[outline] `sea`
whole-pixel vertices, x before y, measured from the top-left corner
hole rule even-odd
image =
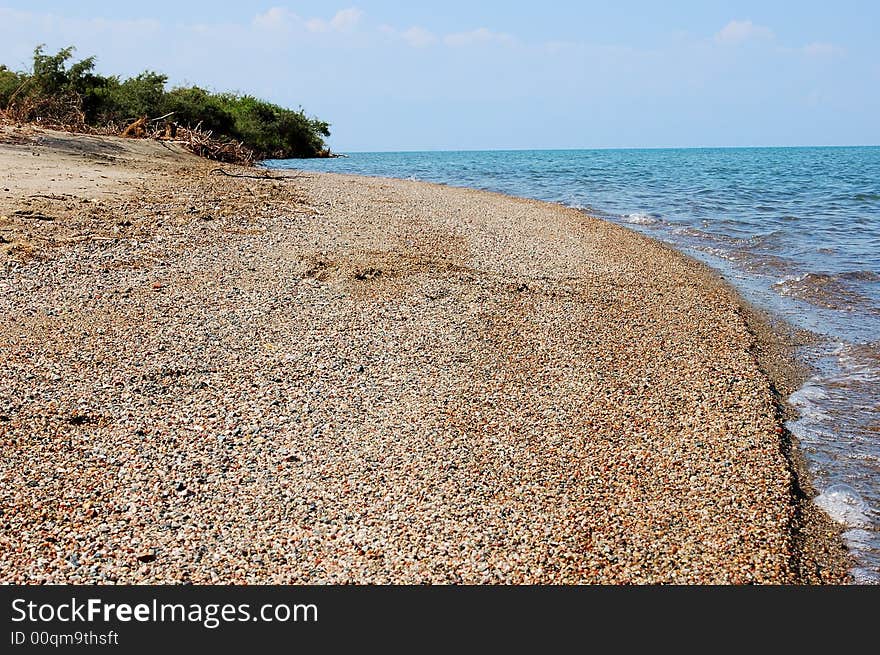
[[[787,425],[801,445],[819,495],[814,501],[844,528],[843,536],[857,562],[851,573],[856,583],[880,584],[880,146],[866,147],[801,147],[491,151],[457,151],[354,153],[335,159],[265,161],[266,167],[344,173],[428,181],[562,203],[654,237],[716,268],[749,301],[810,335],[798,353],[813,374],[788,400],[798,413]]]

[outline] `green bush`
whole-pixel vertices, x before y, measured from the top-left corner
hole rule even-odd
[[[327,155],[324,139],[330,135],[328,123],[306,116],[302,109],[295,111],[250,96],[227,93],[217,94],[195,86],[167,89],[167,76],[150,70],[123,80],[116,76],[102,76],[94,72],[94,56],[72,63],[73,47],[63,48],[53,55],[47,55],[41,45],[34,50],[33,66],[31,72],[14,72],[0,65],[0,108],[16,111],[27,120],[50,119],[63,123],[75,112],[85,124],[93,126],[125,125],[141,117],[154,118],[171,114],[170,119],[182,126],[210,131],[215,137],[240,141],[260,158],[292,158]]]
[[[95,107],[86,113],[88,120],[98,124],[117,123],[130,123],[142,116],[157,117],[152,114],[163,107],[167,76],[148,71],[122,81],[115,77],[104,78],[105,82],[101,87],[94,89]]]
[[[315,119],[309,119],[301,110],[293,111],[258,99],[248,95],[225,94],[219,97],[234,119],[236,136],[242,141],[253,145],[256,150],[267,155],[280,158],[286,156],[290,152],[304,152],[319,154],[324,147],[323,137],[329,136],[329,124]]]
[[[172,112],[175,121],[186,128],[200,128],[218,135],[229,135],[241,140],[236,133],[234,118],[225,105],[222,96],[210,93],[203,89],[194,86],[183,88],[175,88],[165,94],[162,106],[162,115]],[[254,149],[254,143],[249,145]]]
[[[8,69],[6,66],[0,65],[0,108],[5,108],[8,104],[12,97],[19,89],[25,78],[24,76]]]

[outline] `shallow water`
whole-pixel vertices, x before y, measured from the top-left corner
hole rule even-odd
[[[265,163],[272,167],[408,178],[489,190],[567,204],[644,232],[718,268],[750,301],[819,336],[815,343],[803,347],[801,354],[816,374],[789,399],[800,415],[788,425],[800,441],[821,493],[816,502],[847,528],[844,537],[857,558],[856,581],[880,583],[880,147],[817,148],[764,148],[538,151],[352,153],[348,158],[323,160],[278,160]]]

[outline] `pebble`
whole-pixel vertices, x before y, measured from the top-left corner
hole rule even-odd
[[[751,351],[753,339],[732,292],[692,261],[645,237],[560,206],[414,182],[300,173],[263,180],[210,175],[215,164],[184,157],[163,175],[131,156],[132,182],[118,192],[31,226],[35,251],[10,253],[0,263],[0,438],[4,455],[0,464],[0,580],[9,583],[763,583],[841,582],[847,574],[832,555],[833,535],[818,566],[801,566],[793,474],[783,451],[772,390]]]

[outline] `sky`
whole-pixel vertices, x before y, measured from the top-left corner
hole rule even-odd
[[[214,90],[249,93],[331,122],[330,146],[337,151],[826,145],[880,145],[880,3],[873,1],[677,1],[621,0],[602,2],[567,0],[537,2],[456,0],[402,3],[398,0],[361,0],[238,2],[152,0],[148,3],[31,0],[0,2],[0,62],[15,70],[28,68],[34,46],[44,43],[50,51],[73,44],[79,57],[95,55],[99,72],[127,76],[149,69],[168,74],[170,84],[197,84]]]

